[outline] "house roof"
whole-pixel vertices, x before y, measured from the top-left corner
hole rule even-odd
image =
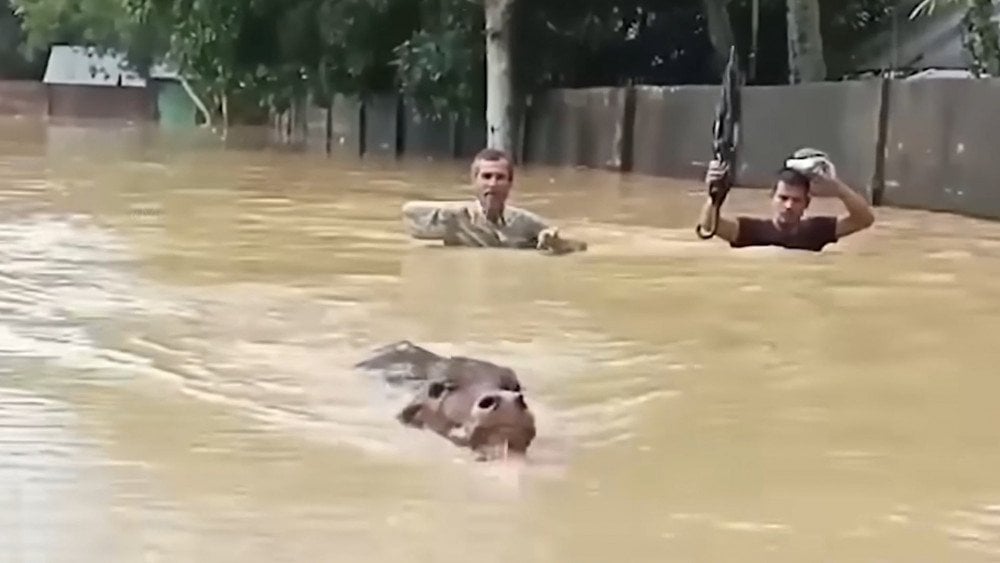
[[[51,49],[43,80],[47,84],[135,87],[146,87],[146,80],[134,71],[124,69],[126,61],[125,56],[109,50],[102,54],[92,47],[61,45],[55,45]],[[158,63],[150,68],[150,77],[157,79],[176,79],[179,75],[166,63]]]

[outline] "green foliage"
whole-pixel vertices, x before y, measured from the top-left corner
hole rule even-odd
[[[829,39],[828,35],[833,35],[844,39],[851,38],[856,41],[858,35],[876,27],[890,17],[897,2],[893,0],[821,0],[821,8],[824,14],[830,14],[824,20],[823,24],[824,42]]]
[[[515,45],[515,59],[520,63],[515,70],[519,87],[529,92],[549,87],[573,84],[581,81],[581,72],[586,72],[584,61],[614,39],[623,38],[636,27],[641,27],[644,20],[642,15],[655,9],[663,1],[646,1],[643,8],[634,0],[619,2],[609,2],[605,0],[578,0],[574,2],[563,2],[559,0],[536,0],[530,3],[523,1],[516,5],[515,23],[518,40]]]
[[[292,100],[306,95],[323,107],[338,93],[361,96],[394,88],[406,96],[423,116],[439,118],[448,113],[465,117],[483,110],[485,84],[482,0],[8,0],[15,10],[23,32],[22,52],[38,51],[53,43],[85,44],[122,51],[141,73],[158,59],[169,58],[216,112],[223,98],[238,112],[258,116],[267,109],[286,109]],[[517,0],[513,18],[515,83],[523,93],[551,87],[653,83],[706,82],[718,79],[709,61],[712,54],[700,0]],[[895,0],[822,0],[824,45],[829,53],[845,52],[887,17]],[[760,0],[759,75],[784,76],[784,0]],[[725,0],[741,51],[748,52],[751,0]],[[970,17],[966,23],[973,37],[986,37],[968,47],[988,61],[996,41],[982,17]],[[971,6],[988,4],[990,0],[959,0]]]
[[[399,87],[407,97],[416,101],[416,108],[421,116],[439,119],[452,112],[464,119],[469,117],[477,102],[481,99],[483,90],[482,49],[469,48],[468,30],[459,29],[454,30],[419,30],[395,49],[396,58],[392,63],[398,70]]]
[[[30,44],[81,43],[121,50],[141,71],[160,56],[168,56],[216,108],[221,95],[247,105],[285,109],[293,98],[307,93],[322,106],[336,93],[363,96],[393,87],[408,97],[423,116],[436,117],[455,112],[464,117],[480,112],[485,98],[483,11],[481,0],[14,0],[25,17],[24,28]],[[696,5],[701,0],[629,0],[621,3],[607,0],[522,0],[514,18],[516,82],[524,90],[578,82],[588,73],[588,60],[610,41],[621,40],[655,19],[650,7],[662,15],[678,4]]]
[[[131,23],[120,0],[11,0],[15,13],[22,18],[22,24],[26,39],[24,46],[27,51],[34,52],[47,48],[49,44],[73,42],[106,45],[118,45],[123,37],[129,33],[125,30]]]
[[[484,102],[485,81],[484,64],[485,58],[483,28],[483,10],[480,2],[469,0],[419,0],[419,18],[409,36],[393,49],[389,64],[395,69],[395,77],[399,90],[415,103],[418,116],[439,120],[449,113],[465,120],[478,111]]]
[[[854,54],[852,48],[876,34],[884,32],[893,15],[898,0],[821,0],[822,13],[831,15],[822,21],[821,30],[828,67],[832,76],[839,76],[853,68],[854,61],[849,57]]]
[[[976,76],[1000,76],[1000,36],[997,24],[993,19],[994,6],[991,0],[969,0],[966,11],[962,18],[963,34],[963,44],[973,61],[971,69]]]
[[[6,0],[0,0],[0,79],[40,79],[44,73],[45,58],[33,50],[26,47],[24,33],[22,29],[23,20],[14,13],[14,7]]]

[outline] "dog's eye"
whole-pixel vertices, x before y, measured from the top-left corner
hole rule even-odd
[[[490,409],[496,406],[498,402],[498,397],[490,395],[482,398],[478,401],[477,408],[485,410]]]
[[[440,398],[447,390],[446,384],[439,382],[434,382],[429,385],[428,392],[428,396],[433,399]]]

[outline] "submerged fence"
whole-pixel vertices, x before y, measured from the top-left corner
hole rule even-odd
[[[978,217],[1000,218],[1000,161],[987,137],[1000,129],[1000,80],[942,79],[904,80],[874,78],[868,80],[814,83],[791,86],[751,86],[744,89],[741,143],[738,152],[737,183],[749,187],[769,187],[783,158],[799,146],[822,148],[832,156],[843,178],[875,204],[955,212]],[[637,87],[551,90],[533,98],[522,119],[517,151],[522,163],[585,167],[694,179],[702,177],[711,152],[711,127],[718,94],[718,86]],[[485,143],[483,121],[468,123],[420,121],[404,99],[388,94],[363,103],[338,97],[329,113],[313,109],[299,136],[304,145],[369,154],[462,158],[470,156]]]
[[[869,80],[815,83],[791,86],[752,86],[744,88],[741,142],[737,157],[737,184],[749,187],[768,187],[784,156],[800,146],[818,147],[830,153],[844,179],[875,204],[955,212],[967,215],[1000,219],[1000,158],[995,157],[988,137],[1000,129],[1000,79],[937,79],[903,80],[874,78]],[[521,119],[517,155],[520,162],[565,166],[581,166],[652,175],[700,179],[711,154],[711,128],[718,86],[639,87],[550,90],[533,98]],[[411,105],[398,95],[384,94],[363,101],[337,96],[328,110],[301,106],[295,116],[283,115],[274,121],[275,142],[314,150],[372,155],[467,159],[485,144],[485,125],[480,117],[464,123],[452,118],[435,121],[420,120]],[[45,113],[44,89],[39,84],[7,83],[0,90],[0,112]]]
[[[44,115],[47,111],[47,100],[45,88],[41,82],[16,80],[0,80],[0,115]]]

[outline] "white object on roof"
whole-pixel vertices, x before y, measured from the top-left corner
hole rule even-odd
[[[907,80],[934,79],[973,79],[975,77],[971,71],[964,69],[926,69],[910,76],[904,79]]]
[[[111,51],[101,54],[91,47],[58,45],[52,46],[43,80],[45,84],[135,87],[146,87],[146,81],[134,71],[123,69],[124,57]]]

